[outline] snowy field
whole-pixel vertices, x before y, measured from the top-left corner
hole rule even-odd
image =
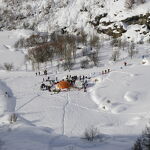
[[[35,76],[35,72],[25,72],[24,61],[24,56],[27,52],[22,49],[18,51],[14,50],[14,45],[17,40],[22,37],[27,37],[33,33],[30,31],[19,30],[10,32],[6,31],[0,33],[0,64],[2,67],[5,62],[13,63],[14,67],[14,71],[8,72],[0,69],[0,148],[8,150],[73,150],[81,150],[85,149],[90,150],[129,150],[138,136],[149,122],[150,111],[149,110],[150,104],[149,99],[150,95],[149,91],[150,87],[150,81],[149,77],[150,71],[150,63],[149,45],[147,44],[138,46],[138,50],[139,52],[135,59],[129,60],[127,52],[123,51],[120,56],[120,61],[113,63],[109,61],[111,54],[111,49],[106,40],[105,47],[101,49],[101,67],[90,69],[75,69],[70,72],[66,71],[54,72],[52,73],[51,67],[48,71],[48,75],[53,80],[56,76],[60,80],[67,75],[87,75],[92,78],[88,81],[89,85],[86,93],[82,90],[72,89],[69,91],[51,95],[51,93],[47,91],[41,91],[40,86],[43,79],[48,77],[44,76]],[[101,137],[92,142],[85,140],[84,137],[85,130],[92,127],[97,128],[101,136]],[[10,116],[15,113],[18,117],[17,122],[10,124]],[[102,75],[102,70],[109,69],[111,70],[109,74]],[[142,64],[141,55],[146,55],[145,64]],[[123,65],[124,59],[128,63],[126,67]]]
[[[131,61],[125,68],[123,65],[123,61],[114,65],[110,65],[111,72],[105,75],[101,75],[101,71],[105,68],[97,68],[89,70],[82,70],[82,74],[93,76],[89,81],[89,86],[86,92],[76,90],[72,90],[68,92],[61,92],[58,94],[51,95],[49,91],[41,91],[40,86],[43,76],[38,76],[36,77],[34,72],[12,72],[0,71],[0,80],[1,78],[0,86],[1,116],[0,120],[1,130],[1,140],[4,141],[3,147],[7,149],[16,150],[42,150],[68,150],[73,149],[78,150],[87,149],[96,150],[100,149],[107,150],[127,150],[131,148],[137,136],[142,132],[149,120],[150,111],[149,110],[150,104],[149,99],[150,95],[149,91],[150,87],[150,82],[149,78],[150,70],[150,66],[147,62],[144,66],[139,58]],[[88,142],[82,138],[86,129],[92,126],[96,127],[104,137],[100,140],[97,140],[93,142]],[[18,118],[17,122],[13,124],[9,124],[8,119],[9,114],[13,112],[18,113]],[[57,76],[60,80],[68,73],[61,72],[58,74],[49,74],[50,77]],[[80,75],[81,70],[69,72],[72,75]],[[4,95],[7,90],[9,96]]]
[[[9,5],[9,3],[7,8],[3,0],[0,0],[0,9],[9,10],[13,8],[14,14],[23,14],[25,19],[13,26],[20,29],[10,31],[0,31],[0,150],[85,150],[131,150],[136,138],[141,134],[145,127],[149,123],[150,117],[150,76],[150,59],[149,40],[150,34],[148,26],[141,24],[128,24],[121,22],[129,17],[146,14],[150,12],[150,1],[146,0],[144,4],[134,4],[132,9],[129,10],[124,7],[125,0],[107,0],[102,1],[96,0],[53,0],[49,5],[49,1],[40,0],[36,1],[26,1],[19,5]],[[21,30],[23,23],[30,23],[30,29],[34,24],[36,32],[46,32],[51,33],[60,29],[65,29],[70,33],[77,33],[79,29],[84,28],[85,32],[91,37],[97,34],[96,30],[110,28],[114,29],[115,26],[122,27],[128,32],[123,33],[121,39],[138,43],[135,48],[138,52],[132,60],[129,57],[128,49],[123,50],[119,49],[119,61],[113,62],[109,59],[112,57],[113,51],[108,38],[104,41],[105,35],[99,35],[103,46],[100,50],[100,67],[95,67],[91,69],[87,69],[83,70],[79,68],[80,62],[86,57],[81,57],[77,58],[75,68],[70,72],[61,70],[58,72],[54,71],[58,60],[53,62],[54,68],[48,67],[48,75],[52,79],[58,77],[59,81],[68,75],[86,75],[91,77],[88,81],[87,93],[82,90],[73,89],[55,94],[45,91],[41,91],[40,88],[43,78],[47,78],[45,75],[35,76],[35,72],[31,72],[31,64],[26,62],[25,57],[27,50],[23,48],[19,49],[14,48],[15,43],[22,38],[26,38],[32,35],[34,31],[25,30]],[[90,128],[96,128],[100,136],[92,142],[85,139],[84,136],[85,131]],[[106,14],[107,15],[99,20],[99,25],[95,28],[90,22],[95,22],[96,17]],[[10,73],[4,70],[4,63],[8,63],[13,65],[13,69]],[[110,69],[110,73],[102,75],[102,71],[106,69]],[[145,64],[142,64],[142,56],[145,55]],[[110,25],[106,26],[104,22],[108,23],[112,22]],[[80,49],[76,54],[81,56]],[[127,66],[124,66],[124,61],[127,61]],[[17,121],[13,122],[15,118],[17,115]],[[27,6],[32,9],[27,10]]]

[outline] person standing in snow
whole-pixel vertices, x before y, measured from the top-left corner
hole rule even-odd
[[[88,86],[87,81],[86,79],[83,83],[83,86],[84,92],[87,92],[87,84]]]
[[[10,97],[8,93],[9,92],[5,92],[5,96],[8,97]]]
[[[127,66],[127,62],[124,62],[124,66]]]

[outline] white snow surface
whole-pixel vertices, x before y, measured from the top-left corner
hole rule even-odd
[[[66,91],[51,95],[49,91],[40,91],[40,85],[44,76],[35,76],[34,72],[15,71],[13,72],[0,71],[0,95],[0,105],[1,109],[0,128],[1,135],[0,139],[4,141],[3,148],[15,150],[40,150],[42,149],[47,150],[51,149],[56,150],[76,149],[83,150],[83,149],[96,150],[100,149],[107,150],[126,150],[131,148],[136,138],[142,131],[148,122],[149,120],[149,110],[150,104],[149,99],[150,95],[149,91],[150,87],[149,81],[150,65],[145,65],[141,63],[139,59],[133,59],[126,67],[122,67],[123,62],[110,65],[111,71],[109,74],[101,75],[101,71],[105,68],[96,68],[84,70],[76,70],[69,72],[60,72],[57,74],[49,74],[50,77],[56,76],[61,79],[68,74],[75,75],[88,75],[92,77],[89,81],[87,92],[80,91],[73,89],[67,92]],[[84,134],[85,129],[92,126],[97,128],[103,136],[103,141],[97,140],[93,142],[88,142],[82,138]],[[19,115],[16,123],[9,124],[8,120],[8,116],[12,111]],[[5,96],[6,90],[10,97]]]
[[[3,67],[5,63],[13,64],[15,70],[20,69],[21,69],[21,66],[24,65],[25,60],[24,59],[25,53],[24,51],[19,49],[20,50],[18,50],[14,48],[14,44],[21,38],[26,38],[30,36],[33,32],[34,31],[22,30],[17,29],[19,30],[5,31],[1,31],[0,34],[0,67]]]
[[[29,24],[29,25],[31,29],[34,25],[35,26],[35,30],[37,30],[41,32],[47,32],[52,33],[53,31],[60,30],[64,28],[70,33],[74,33],[82,28],[87,33],[91,35],[95,34],[97,31],[97,26],[94,30],[94,26],[89,22],[96,20],[94,19],[99,16],[107,13],[108,15],[100,20],[100,22],[106,21],[107,22],[113,22],[115,23],[110,25],[115,27],[116,23],[119,26],[123,26],[127,31],[124,36],[131,36],[131,40],[135,40],[137,42],[135,38],[137,34],[138,34],[138,41],[143,40],[145,41],[148,37],[149,39],[149,34],[144,35],[143,32],[142,25],[137,26],[140,30],[140,33],[134,33],[135,36],[132,37],[132,32],[133,34],[135,26],[134,24],[132,28],[132,25],[126,28],[129,25],[123,24],[122,20],[123,20],[129,17],[140,15],[145,15],[145,14],[150,12],[150,2],[149,0],[145,0],[145,4],[138,4],[140,3],[134,4],[133,9],[129,9],[125,8],[125,0],[39,0],[35,1],[29,0],[26,1],[21,2],[17,5],[11,6],[10,7],[8,3],[7,6],[10,11],[12,10],[15,11],[14,15],[19,14],[23,15],[26,19],[22,21],[19,20],[20,23],[16,24],[19,29],[21,24]],[[5,8],[6,3],[5,3],[0,2],[0,7],[5,9],[6,7]],[[100,23],[99,28],[109,28],[109,26],[106,26],[101,24]]]

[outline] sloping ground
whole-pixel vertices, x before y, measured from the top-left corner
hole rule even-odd
[[[62,93],[52,95],[46,91],[40,91],[39,87],[42,80],[43,76],[39,76],[35,77],[34,73],[16,72],[0,72],[0,78],[7,83],[12,90],[16,99],[16,112],[19,115],[18,120],[15,124],[7,125],[5,122],[1,128],[1,132],[3,136],[1,138],[6,143],[2,146],[10,150],[10,147],[15,150],[26,149],[34,150],[35,149],[43,149],[47,150],[52,149],[63,150],[71,148],[78,149],[89,149],[96,150],[100,148],[108,150],[125,150],[131,147],[137,135],[140,134],[149,120],[149,109],[150,105],[149,100],[150,95],[149,92],[150,85],[149,84],[149,78],[150,66],[141,64],[140,60],[134,60],[127,66],[120,69],[122,65],[121,63],[109,66],[111,68],[111,72],[105,75],[101,75],[101,71],[106,68],[87,70],[82,70],[82,74],[91,74],[93,78],[89,82],[89,86],[87,94],[82,91],[72,90],[68,92],[60,92]],[[97,127],[103,135],[103,142],[96,141],[93,143],[89,143],[82,139],[85,129],[92,126]],[[70,74],[76,74],[80,76],[81,70],[70,72]],[[60,80],[66,73],[62,73],[56,74]],[[99,81],[95,83],[95,78]]]
[[[0,13],[2,18],[0,18],[1,22],[0,29],[3,30],[11,30],[20,28],[29,29],[36,31],[53,33],[51,32],[60,30],[60,31],[78,34],[82,28],[90,35],[98,33],[108,35],[116,38],[121,36],[132,27],[128,27],[129,23],[131,23],[130,19],[131,17],[133,21],[136,18],[140,18],[139,22],[136,21],[132,22],[131,26],[135,24],[135,23],[141,25],[145,25],[149,28],[149,16],[145,22],[145,17],[141,17],[150,13],[150,3],[148,0],[143,4],[138,3],[134,5],[132,9],[127,9],[125,6],[125,0],[116,0],[118,1],[106,0],[108,1],[103,0],[99,1],[100,0],[60,0],[56,1],[52,0],[52,1],[47,0],[43,1],[44,0],[33,1],[29,0],[25,1],[20,1],[16,3],[10,0],[6,2],[8,3],[3,3],[0,5],[1,9]],[[142,40],[144,36],[149,37],[149,33],[148,35],[142,34],[142,28],[141,30],[141,34],[139,34],[139,38]],[[149,32],[150,29],[145,28],[146,32]],[[129,35],[125,36],[128,37]]]
[[[15,42],[21,38],[30,36],[32,33],[32,31],[26,30],[14,30],[12,31],[6,31],[0,32],[0,68],[3,68],[5,63],[13,64],[15,70],[16,69],[21,69],[21,66],[23,66],[25,61],[24,55],[25,55],[23,50],[18,50],[14,48],[14,46]]]

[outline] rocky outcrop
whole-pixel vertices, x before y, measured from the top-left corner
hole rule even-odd
[[[130,17],[123,20],[121,21],[124,23],[128,25],[138,24],[141,25],[146,25],[149,30],[150,30],[150,13],[145,13],[147,14],[142,14],[135,16]]]

